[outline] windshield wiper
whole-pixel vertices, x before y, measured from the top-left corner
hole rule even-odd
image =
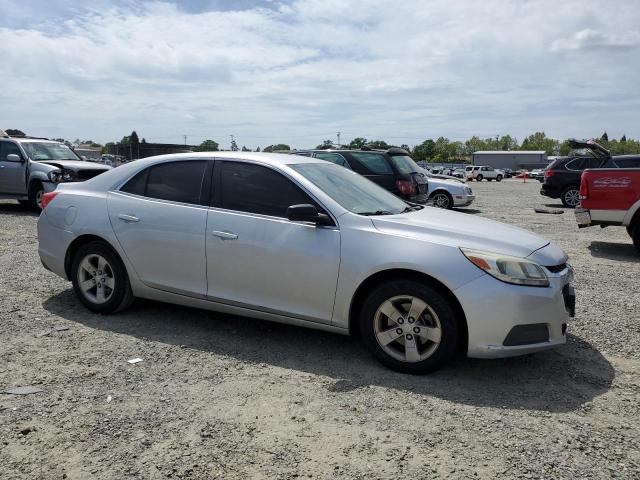
[[[413,204],[409,205],[400,213],[406,213],[408,212],[421,210],[425,207],[423,205]]]
[[[387,215],[394,215],[395,213],[390,211],[380,210],[376,210],[378,211],[370,212],[361,212],[358,214],[365,216]]]

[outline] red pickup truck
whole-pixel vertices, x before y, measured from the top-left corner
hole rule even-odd
[[[580,228],[596,225],[603,227],[615,225],[620,226],[625,226],[636,248],[640,251],[640,168],[617,168],[615,169],[602,169],[586,170],[582,173],[580,191],[580,207],[575,209],[575,217]]]

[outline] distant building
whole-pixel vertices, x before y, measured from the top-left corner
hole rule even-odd
[[[549,163],[545,151],[478,151],[473,153],[471,160],[473,165],[489,166],[500,169],[509,168],[513,170],[525,169],[530,170],[538,168],[545,168]]]
[[[139,143],[121,144],[123,143],[107,144],[107,153],[113,155],[121,156],[125,157],[127,161],[134,159],[144,158],[159,155],[178,153],[184,153],[193,151],[196,147],[192,145],[176,144],[167,144],[140,142]]]
[[[75,153],[82,157],[84,157],[91,160],[95,160],[100,159],[102,151],[102,147],[95,147],[88,144],[81,144],[74,148]]]

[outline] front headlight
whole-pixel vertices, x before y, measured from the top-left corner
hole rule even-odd
[[[548,277],[541,266],[534,262],[523,258],[469,249],[461,248],[462,253],[476,266],[490,275],[499,280],[507,283],[519,285],[542,287],[547,287],[550,285]]]
[[[63,178],[63,172],[62,172],[58,170],[56,170],[49,172],[48,175],[50,181],[55,183],[59,183]]]
[[[74,177],[72,172],[64,169],[62,177],[63,181],[72,181]]]

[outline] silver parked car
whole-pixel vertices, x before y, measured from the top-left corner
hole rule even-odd
[[[40,257],[46,268],[71,282],[80,301],[93,312],[112,313],[125,308],[137,297],[249,316],[346,334],[357,332],[374,355],[392,369],[414,373],[429,372],[447,363],[459,350],[471,357],[504,357],[540,351],[566,343],[566,325],[573,308],[572,272],[565,253],[559,247],[529,232],[489,220],[438,208],[410,205],[369,180],[341,166],[302,156],[256,153],[218,152],[166,155],[129,163],[82,183],[60,184],[57,190],[45,195],[38,227]]]

